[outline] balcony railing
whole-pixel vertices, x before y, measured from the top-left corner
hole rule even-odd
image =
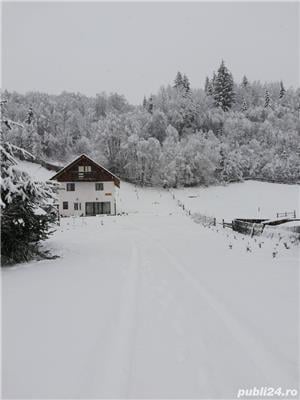
[[[72,181],[91,181],[99,179],[99,173],[95,172],[97,171],[86,172],[71,171],[69,174]]]

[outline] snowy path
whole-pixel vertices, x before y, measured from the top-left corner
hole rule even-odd
[[[51,246],[61,252],[63,257],[54,261],[32,263],[3,272],[3,391],[6,398],[235,398],[239,388],[268,386],[297,389],[298,343],[298,296],[299,280],[297,250],[282,250],[274,260],[267,243],[250,254],[246,252],[244,242],[234,243],[233,251],[228,249],[228,239],[225,233],[201,228],[182,213],[168,193],[152,190],[136,192],[128,189],[120,203],[132,205],[137,212],[121,217],[104,218],[104,226],[97,217],[84,220],[63,220],[63,226],[50,241]]]

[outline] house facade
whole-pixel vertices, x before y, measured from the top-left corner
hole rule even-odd
[[[58,190],[58,201],[59,212],[61,216],[90,216],[102,214],[112,215],[116,215],[116,187],[120,188],[120,182],[119,178],[84,154],[77,158],[56,173],[51,179],[59,183]]]

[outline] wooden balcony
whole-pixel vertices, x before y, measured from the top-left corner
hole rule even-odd
[[[71,171],[68,173],[68,177],[70,181],[99,181],[99,172],[96,171],[86,172]]]

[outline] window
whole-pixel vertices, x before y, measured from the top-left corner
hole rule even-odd
[[[86,204],[85,202],[86,214],[87,216],[92,215],[107,214],[111,214],[111,203],[109,202],[87,202]]]
[[[78,166],[78,171],[79,173],[86,172],[91,172],[91,166]]]
[[[67,183],[66,187],[67,191],[75,191],[75,183]]]
[[[104,186],[103,183],[96,183],[95,186],[95,190],[98,191],[104,190]]]
[[[65,201],[63,203],[63,209],[66,210],[68,209],[68,203],[69,202]]]
[[[84,178],[86,173],[91,173],[92,171],[92,170],[91,166],[87,165],[88,166],[78,166],[78,175],[79,179],[83,179]]]
[[[78,202],[74,203],[74,210],[79,211],[77,210],[81,210],[81,203],[76,203]]]

